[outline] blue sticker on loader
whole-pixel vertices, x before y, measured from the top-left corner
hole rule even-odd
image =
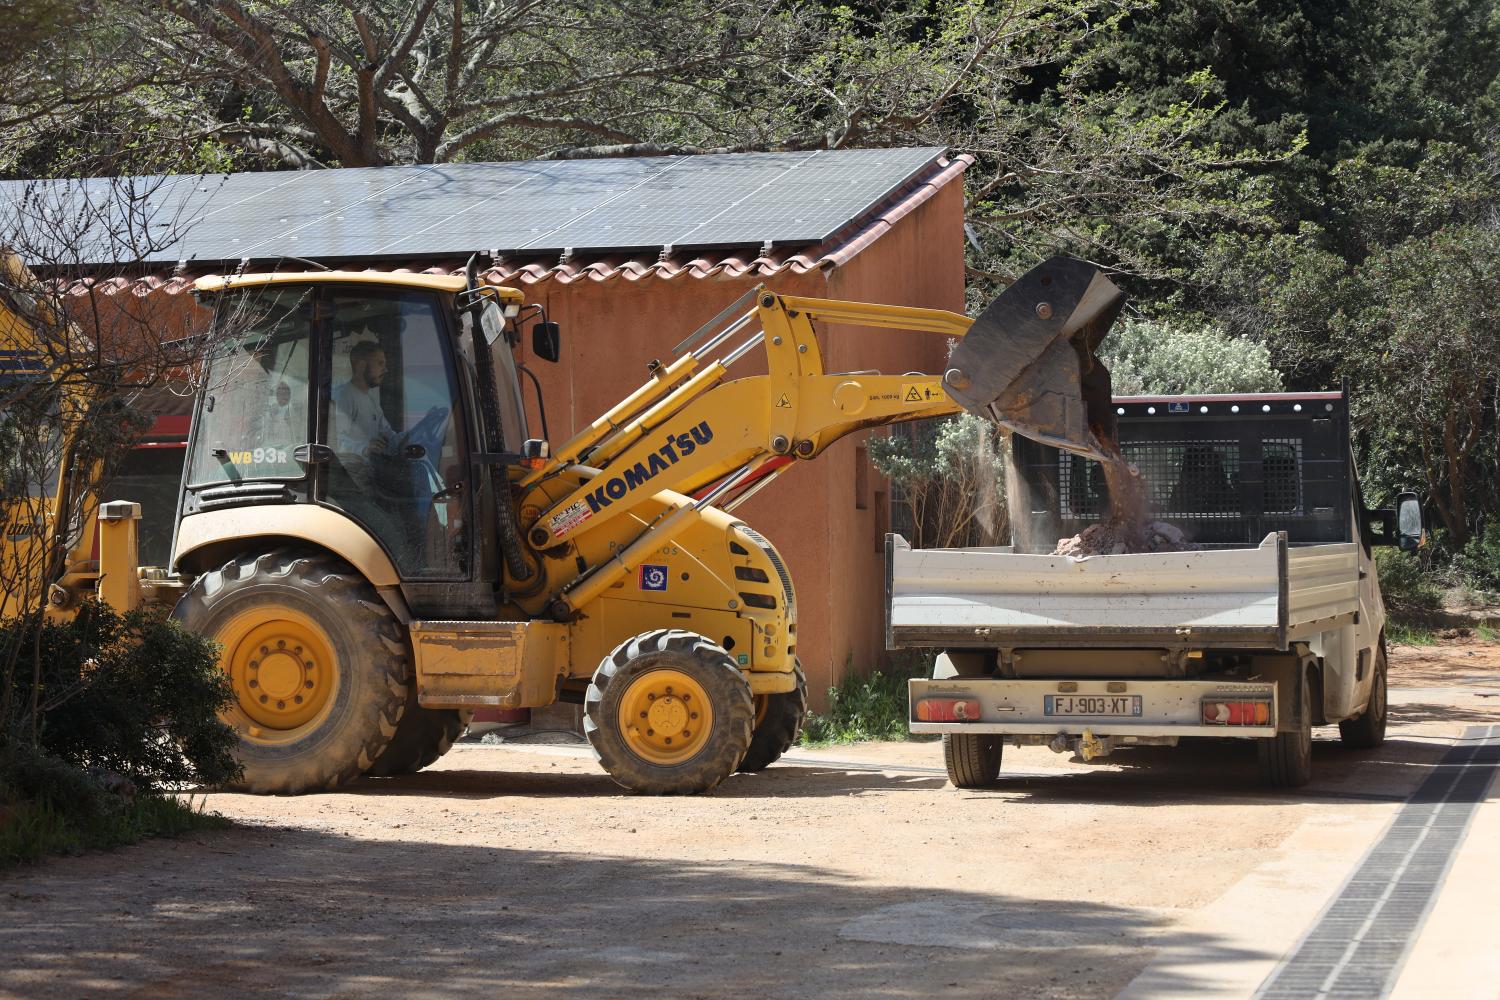
[[[650,591],[666,591],[668,587],[668,567],[661,565],[642,564],[639,569],[639,585],[641,590]]]

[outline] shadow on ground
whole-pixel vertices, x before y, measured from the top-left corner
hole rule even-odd
[[[1349,751],[1338,742],[1336,729],[1325,729],[1314,742],[1314,783],[1302,789],[1272,789],[1261,782],[1254,744],[1243,740],[1192,739],[1177,748],[1144,747],[1119,750],[1093,768],[1073,758],[1072,766],[1058,771],[1028,771],[1008,749],[996,787],[953,794],[1017,796],[1036,801],[1128,806],[1241,804],[1332,801],[1402,802],[1443,755],[1447,745],[1395,737],[1375,751]],[[556,771],[506,770],[504,751],[496,747],[494,769],[444,769],[391,779],[365,779],[346,787],[345,793],[366,796],[409,796],[458,799],[580,797],[617,797],[630,795],[581,757],[558,758],[570,764]],[[756,775],[733,775],[711,793],[712,798],[801,799],[932,791],[948,785],[940,750],[934,745],[929,765],[880,767],[867,760],[845,762],[811,758],[774,766]],[[539,758],[527,754],[528,764]]]
[[[1143,967],[1163,926],[1156,914],[1131,908],[970,893],[942,886],[923,891],[854,884],[837,872],[797,864],[687,863],[521,849],[353,840],[308,830],[241,829],[187,843],[143,845],[117,854],[56,862],[0,882],[0,994],[31,998],[121,996],[169,1000],[181,997],[623,997],[892,998],[942,996],[1094,997],[1111,995]],[[1184,942],[1201,952],[1203,967],[1244,956],[1208,936]],[[1191,990],[1196,977],[1188,972],[1179,985]]]

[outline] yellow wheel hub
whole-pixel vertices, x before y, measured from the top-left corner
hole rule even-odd
[[[235,616],[215,638],[222,643],[221,666],[230,677],[237,700],[227,720],[241,730],[242,736],[254,742],[271,743],[294,739],[319,722],[329,708],[338,683],[337,661],[326,633],[316,621],[298,610],[282,606],[264,606]]]
[[[646,671],[632,681],[621,698],[618,720],[626,745],[636,756],[653,764],[671,766],[687,761],[699,752],[709,737],[713,722],[713,713],[709,698],[703,687],[687,673],[668,668]]]

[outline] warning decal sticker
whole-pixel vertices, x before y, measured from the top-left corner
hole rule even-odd
[[[940,402],[945,398],[939,382],[935,381],[928,382],[902,383],[901,388],[901,398],[904,403],[911,404],[923,404],[935,402]]]

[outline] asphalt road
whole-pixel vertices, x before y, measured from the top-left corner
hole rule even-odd
[[[1205,741],[1174,750],[1137,749],[1091,765],[1036,749],[1008,750],[999,787],[962,793],[947,786],[935,744],[873,744],[797,752],[760,776],[737,776],[706,797],[642,798],[620,793],[581,747],[462,745],[430,771],[405,778],[363,782],[344,793],[288,799],[212,794],[207,804],[239,822],[229,831],[58,861],[0,876],[0,997],[309,997],[755,997],[762,998],[1244,996],[1290,983],[1327,952],[1347,977],[1373,954],[1394,956],[1376,993],[1500,997],[1493,945],[1481,933],[1500,826],[1489,758],[1458,759],[1453,747],[1479,746],[1471,726],[1500,723],[1500,649],[1473,641],[1393,654],[1391,738],[1378,752],[1345,752],[1332,729],[1318,733],[1313,785],[1290,793],[1261,789],[1248,744]],[[1355,948],[1311,933],[1329,927],[1352,938],[1360,923],[1322,918],[1344,896],[1366,894],[1356,875],[1387,855],[1407,858]],[[1388,940],[1376,934],[1416,898],[1409,880],[1429,871],[1428,900]],[[1371,850],[1400,834],[1406,855]],[[1433,792],[1443,775],[1464,777]]]

